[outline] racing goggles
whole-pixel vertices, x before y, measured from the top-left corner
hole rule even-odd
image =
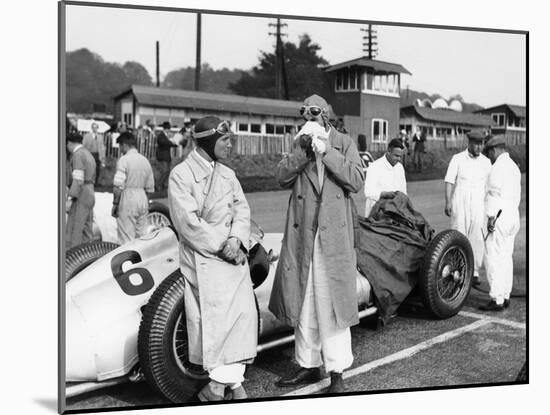
[[[195,138],[201,138],[208,137],[215,134],[216,133],[220,134],[223,136],[228,134],[232,134],[231,127],[230,123],[227,121],[221,121],[216,128],[212,128],[204,131],[199,132],[195,132],[194,135]]]
[[[323,111],[323,109],[321,107],[317,106],[305,106],[305,105],[300,108],[300,115],[305,115],[309,113],[310,114],[313,116],[319,116]]]

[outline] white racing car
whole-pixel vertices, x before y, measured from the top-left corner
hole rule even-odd
[[[146,380],[152,387],[173,402],[185,402],[192,398],[203,384],[208,381],[207,373],[187,361],[187,336],[183,302],[184,285],[178,262],[178,237],[170,223],[167,207],[157,203],[152,211],[152,233],[121,246],[108,241],[95,241],[70,249],[65,258],[66,298],[66,397],[122,382]],[[447,230],[436,235],[427,246],[418,276],[418,291],[427,309],[437,318],[447,318],[456,314],[461,309],[470,289],[473,271],[473,257],[471,248],[466,238],[458,232]],[[268,275],[260,273],[253,280],[259,315],[259,351],[294,341],[292,330],[278,321],[267,308],[283,233],[265,233],[254,223],[250,244],[256,249],[263,245],[270,265]],[[357,300],[360,318],[377,315],[370,282],[358,270],[357,275]],[[96,216],[110,215],[110,204],[104,213],[96,212]]]

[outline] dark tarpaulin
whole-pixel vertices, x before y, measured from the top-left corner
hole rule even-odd
[[[356,238],[357,265],[362,274],[366,276],[373,289],[376,304],[380,316],[385,323],[411,291],[417,283],[417,272],[424,256],[427,244],[432,239],[433,231],[428,223],[422,215],[414,209],[408,197],[400,192],[395,192],[395,196],[391,199],[380,199],[373,208],[368,218],[359,217]]]

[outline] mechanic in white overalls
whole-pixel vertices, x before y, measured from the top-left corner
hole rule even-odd
[[[144,235],[146,228],[146,220],[148,212],[148,193],[154,192],[154,178],[151,165],[147,159],[137,151],[135,138],[131,132],[124,132],[116,139],[123,156],[119,158],[113,183],[113,199],[112,216],[117,218],[117,227],[118,241],[121,245],[131,240]]]
[[[94,189],[94,185],[96,170],[96,165],[93,157],[87,149],[82,145],[83,137],[77,133],[72,133],[67,136],[66,142],[67,148],[71,155],[70,160],[70,165],[71,175],[68,179],[68,196],[66,204],[66,211],[68,215],[66,229],[66,247],[70,248],[85,242],[91,241],[92,237],[93,217],[93,209],[95,202]]]
[[[488,303],[478,308],[485,311],[500,311],[510,306],[510,296],[513,284],[513,254],[515,237],[520,228],[520,220],[519,207],[521,196],[521,174],[517,165],[510,157],[506,149],[505,141],[502,136],[497,136],[490,139],[486,144],[486,151],[492,164],[487,183],[485,202],[485,212],[487,219],[487,232],[489,232],[486,243],[485,267],[490,288],[489,295],[491,299]]]
[[[445,179],[445,214],[451,217],[451,228],[459,231],[468,237],[473,250],[474,260],[474,285],[479,285],[479,271],[482,265],[485,249],[482,233],[482,229],[485,225],[485,216],[484,203],[486,182],[491,166],[489,159],[482,154],[484,134],[478,130],[468,133],[468,145],[467,149],[453,156],[448,167]]]

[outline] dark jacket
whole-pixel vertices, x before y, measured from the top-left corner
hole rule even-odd
[[[160,132],[157,136],[157,149],[156,156],[158,161],[166,161],[171,162],[171,148],[176,146],[176,144],[172,143],[168,138],[164,132]]]

